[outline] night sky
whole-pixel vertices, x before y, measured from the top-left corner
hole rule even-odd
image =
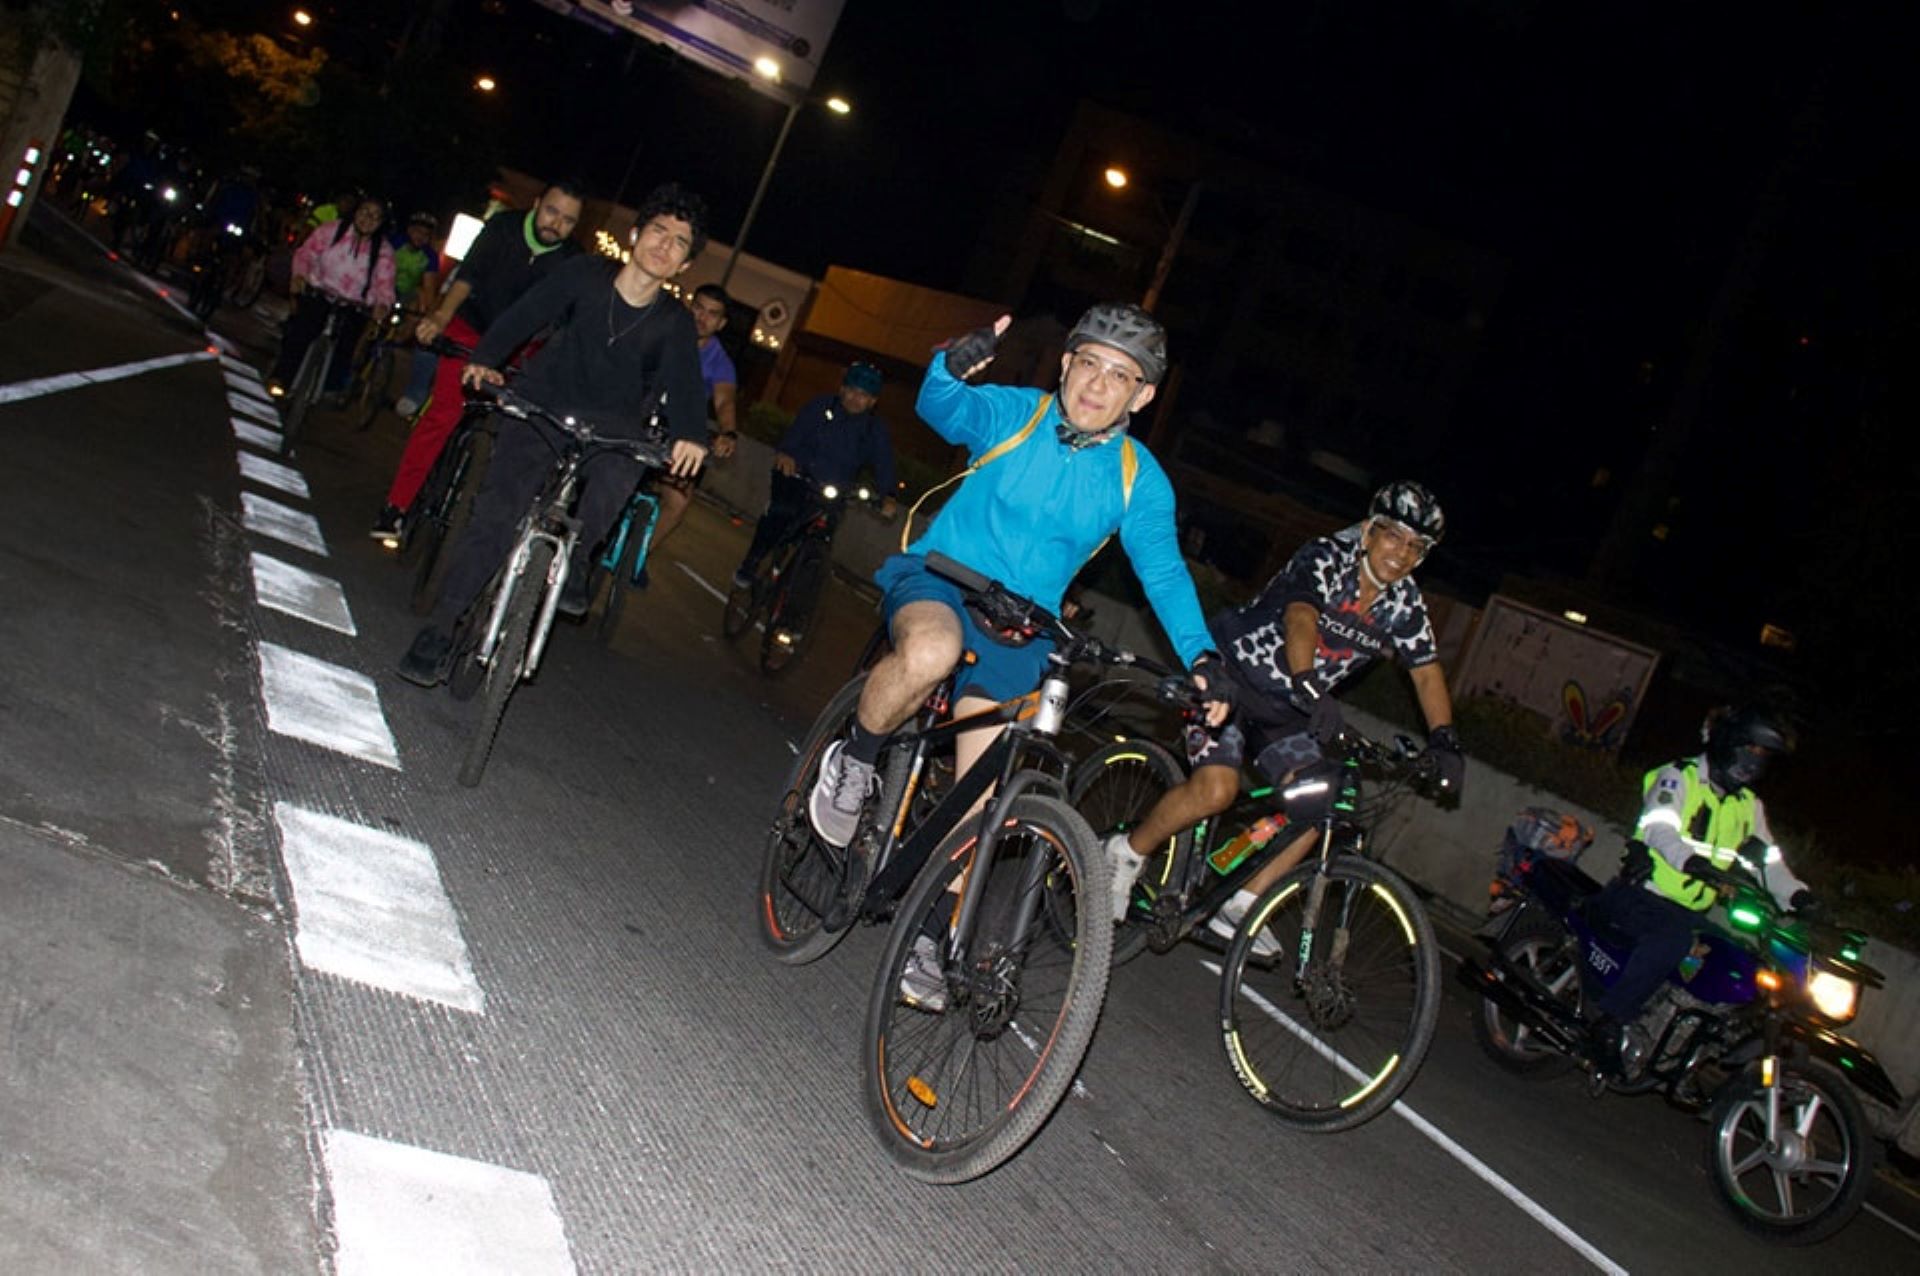
[[[1884,640],[1919,623],[1912,588],[1896,587],[1907,561],[1915,459],[1910,362],[1920,270],[1913,243],[1920,185],[1910,67],[1920,8],[1911,4],[1565,2],[1560,0],[1325,0],[1257,5],[1149,0],[1035,0],[939,5],[893,0],[848,0],[815,87],[853,101],[851,119],[803,110],[747,245],[751,252],[813,274],[833,263],[953,289],[994,203],[1034,193],[1077,101],[1088,97],[1501,256],[1507,277],[1469,386],[1425,477],[1447,497],[1454,532],[1427,571],[1473,597],[1516,570],[1567,580],[1606,600],[1751,646],[1763,619],[1788,623],[1803,639],[1799,666],[1888,732],[1920,694],[1915,674],[1885,668]],[[710,197],[716,238],[733,238],[780,124],[783,106],[625,35],[610,36],[524,0],[450,0],[441,71],[494,73],[502,90],[461,109],[455,130],[480,136],[497,162],[635,199],[654,182],[677,177]],[[415,6],[395,0],[314,3],[345,62],[377,70]],[[1647,520],[1669,520],[1679,535],[1604,573],[1594,557],[1638,475],[1661,474]],[[400,201],[445,208],[472,201],[472,190],[415,190],[406,171],[383,177]],[[243,26],[278,9],[201,0],[181,6]],[[1377,472],[1393,469],[1393,456],[1358,458]]]

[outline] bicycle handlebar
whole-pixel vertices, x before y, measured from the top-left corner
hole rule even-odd
[[[518,420],[543,422],[567,434],[584,447],[592,446],[625,452],[642,465],[658,469],[671,468],[671,445],[653,441],[621,436],[600,435],[591,424],[573,416],[558,414],[503,387],[490,387],[487,391],[469,396],[489,405],[493,409]]]

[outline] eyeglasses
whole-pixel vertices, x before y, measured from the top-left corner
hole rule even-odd
[[[1373,522],[1373,529],[1383,540],[1389,548],[1408,550],[1423,559],[1431,550],[1435,542],[1433,538],[1423,535],[1396,521],[1383,517],[1377,517]]]
[[[1142,376],[1084,353],[1076,353],[1071,356],[1070,365],[1085,375],[1093,376],[1101,383],[1115,390],[1131,393],[1145,381]]]

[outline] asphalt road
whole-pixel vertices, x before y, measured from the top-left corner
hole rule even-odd
[[[1299,1136],[1276,1125],[1238,1089],[1217,1041],[1212,953],[1192,945],[1121,968],[1076,1091],[1023,1154],[977,1183],[936,1190],[897,1175],[869,1135],[853,1062],[879,933],[861,930],[817,966],[788,969],[763,954],[751,905],[766,810],[810,717],[840,681],[872,620],[870,603],[837,584],[821,641],[789,676],[772,682],[720,634],[717,596],[747,531],[716,508],[698,504],[607,647],[579,628],[559,630],[537,679],[515,697],[483,785],[454,782],[476,706],[405,685],[391,671],[414,630],[403,571],[365,534],[403,440],[390,415],[365,432],[323,415],[292,457],[237,442],[222,362],[205,358],[0,402],[0,821],[10,856],[60,855],[137,869],[115,889],[170,898],[184,889],[239,919],[257,984],[212,1039],[109,1065],[161,1091],[246,1024],[263,1059],[234,1078],[252,1116],[220,1137],[228,1163],[203,1189],[247,1237],[231,1245],[179,1224],[191,1201],[149,1227],[175,1237],[162,1256],[141,1250],[134,1176],[67,1148],[73,1182],[49,1188],[34,1156],[32,1108],[93,1090],[84,1054],[58,1075],[22,1069],[18,1012],[0,1055],[0,1184],[41,1188],[70,1222],[0,1246],[16,1270],[379,1270],[386,1218],[417,1204],[403,1189],[442,1167],[505,1188],[447,1226],[491,1248],[441,1265],[509,1271],[1490,1271],[1899,1270],[1920,1262],[1920,1201],[1889,1178],[1851,1229],[1810,1253],[1756,1242],[1720,1214],[1703,1167],[1704,1127],[1652,1100],[1588,1099],[1576,1081],[1518,1084],[1480,1057],[1467,1031],[1468,1000],[1449,983],[1434,1051],[1397,1113],[1344,1136]],[[146,289],[75,242],[48,238],[0,260],[0,387],[197,352],[207,341]],[[453,937],[415,996],[397,962],[358,967],[315,941],[321,902],[295,858],[320,829],[407,867]],[[291,732],[274,660],[323,661],[369,692],[386,739]],[[336,583],[352,619],[350,634],[262,605],[259,554]],[[261,497],[316,520],[319,548],[268,534]],[[297,471],[304,497],[241,475],[247,453]],[[257,341],[254,318],[223,313],[214,330]],[[64,968],[50,960],[32,974],[54,996]],[[393,1250],[389,1270],[432,1266]],[[421,924],[387,915],[377,934]]]

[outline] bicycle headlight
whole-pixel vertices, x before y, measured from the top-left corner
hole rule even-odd
[[[872,496],[871,490],[864,486],[857,489],[857,496],[859,500],[864,501],[870,500]]]
[[[225,228],[227,233],[236,237],[240,237],[244,236],[244,232],[243,228],[235,224],[229,223]]]
[[[177,201],[178,197],[178,191],[174,188],[170,186],[163,188],[161,194],[163,199],[169,203]]]
[[[1833,1022],[1843,1024],[1851,1021],[1857,1012],[1859,1001],[1859,985],[1853,980],[1831,971],[1815,969],[1808,982],[1807,991],[1817,1011],[1825,1018]]]
[[[836,486],[828,484],[822,488],[822,494],[825,499],[830,500],[838,499],[840,493]]]

